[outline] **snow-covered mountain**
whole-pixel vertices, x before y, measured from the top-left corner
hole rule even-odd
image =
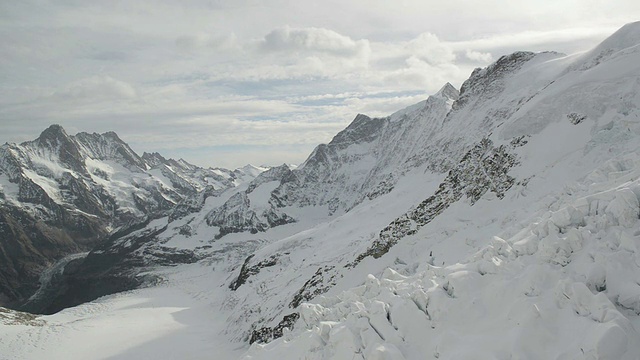
[[[98,134],[81,133],[70,137],[60,125],[52,125],[35,140],[18,144],[5,144],[0,147],[0,255],[0,303],[10,303],[23,300],[35,291],[40,272],[65,255],[90,250],[118,229],[125,230],[133,225],[173,213],[176,206],[206,191],[216,193],[235,186],[256,176],[254,169],[231,171],[223,169],[204,169],[180,160],[166,159],[156,153],[139,156],[113,132]]]
[[[275,167],[240,182],[240,175],[208,179],[206,172],[150,153],[141,157],[142,173],[167,184],[163,198],[180,195],[171,208],[146,221],[114,233],[88,253],[65,259],[44,273],[40,293],[48,294],[50,309],[61,309],[81,299],[91,300],[117,278],[124,288],[146,287],[103,298],[41,318],[7,310],[0,313],[0,354],[11,354],[12,358],[83,358],[89,353],[99,358],[190,358],[303,359],[640,359],[640,181],[640,23],[628,24],[590,52],[572,56],[551,52],[516,52],[472,73],[459,92],[449,84],[425,100],[382,119],[359,115],[328,144],[319,145],[300,167]],[[80,177],[93,173],[69,155],[56,155],[54,161]],[[123,152],[108,152],[124,167],[136,169],[136,159]],[[5,180],[4,194],[17,194],[16,181]],[[102,349],[98,355],[77,344],[86,342]],[[36,180],[59,179],[52,173]]]

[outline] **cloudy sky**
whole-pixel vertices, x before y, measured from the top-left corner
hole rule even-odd
[[[640,2],[636,0],[473,1],[389,0],[216,0],[208,1],[0,0],[0,142],[18,142],[33,139],[52,122],[60,124],[70,133],[115,131],[138,152],[153,151],[206,166],[237,167],[247,163],[271,165],[302,162],[317,143],[327,142],[359,113],[380,117],[424,99],[449,81],[458,88],[474,69],[516,50],[552,50],[570,53],[587,50],[626,23],[640,19]]]

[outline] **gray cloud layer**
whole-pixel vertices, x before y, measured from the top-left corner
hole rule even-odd
[[[448,81],[459,87],[475,66],[484,66],[501,55],[517,50],[554,50],[569,53],[589,48],[625,23],[638,19],[640,5],[635,1],[617,1],[615,7],[608,2],[592,0],[578,3],[568,0],[522,3],[493,0],[481,2],[453,1],[444,2],[411,0],[293,1],[167,1],[29,0],[0,2],[0,104],[0,141],[20,141],[31,139],[51,123],[60,123],[70,131],[116,131],[138,151],[158,151],[205,165],[236,167],[250,161],[262,163],[300,162],[317,143],[327,141],[359,112],[382,116],[421,100]]]

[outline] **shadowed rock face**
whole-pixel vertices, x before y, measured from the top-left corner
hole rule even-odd
[[[203,258],[195,251],[166,248],[159,246],[157,236],[166,230],[168,226],[149,227],[151,221],[145,221],[113,234],[109,239],[103,241],[84,257],[72,260],[65,265],[60,275],[52,278],[43,295],[26,303],[19,309],[35,313],[52,314],[65,308],[78,305],[95,299],[102,296],[137,288],[146,284],[154,284],[162,280],[152,275],[138,275],[146,270],[158,266],[169,266],[193,263]]]
[[[494,192],[498,198],[502,199],[504,195],[515,183],[515,179],[507,173],[518,163],[515,156],[509,153],[509,148],[503,145],[494,148],[492,141],[488,139],[484,139],[468,152],[463,157],[457,167],[450,170],[447,176],[434,194],[419,204],[413,209],[396,219],[381,231],[378,237],[367,251],[359,256],[350,266],[354,266],[368,256],[378,258],[385,254],[403,237],[414,234],[423,226],[427,224],[443,212],[452,204],[466,196],[472,206],[476,202],[487,192]],[[514,143],[510,147],[518,147],[519,143]]]
[[[246,191],[233,195],[224,205],[211,211],[207,216],[207,225],[220,227],[218,238],[230,233],[248,231],[254,233],[265,231],[273,227],[294,222],[295,218],[287,213],[287,207],[303,207],[312,206],[325,207],[329,215],[347,212],[366,199],[372,199],[390,192],[403,174],[426,161],[427,157],[422,154],[429,141],[450,109],[451,103],[458,98],[458,91],[448,83],[437,94],[407,109],[383,118],[372,118],[359,113],[349,126],[339,133],[327,144],[319,144],[300,167],[291,170],[286,164],[263,172],[250,183]],[[257,207],[251,203],[249,194],[267,182],[279,182],[270,193],[267,207]]]
[[[38,139],[30,143],[26,143],[42,151],[48,151],[56,152],[62,164],[67,165],[68,168],[82,174],[87,174],[82,155],[80,153],[77,146],[60,125],[52,125],[42,132]]]
[[[286,164],[272,168],[262,173],[249,183],[246,190],[238,192],[232,196],[220,207],[213,210],[207,215],[206,219],[208,226],[215,226],[219,227],[219,232],[216,238],[220,238],[228,234],[248,231],[252,233],[263,232],[270,228],[295,222],[293,218],[279,209],[284,204],[272,193],[266,205],[262,204],[263,207],[256,207],[251,202],[249,197],[252,192],[262,185],[269,182],[279,182],[280,184],[296,180],[293,172]]]
[[[297,320],[301,317],[299,313],[291,313],[291,314],[284,316],[278,324],[272,328],[268,327],[263,327],[259,329],[253,330],[250,338],[249,343],[251,344],[255,342],[262,343],[266,343],[274,339],[282,337],[285,328],[292,329]]]
[[[454,104],[453,109],[455,110],[470,105],[475,99],[486,101],[500,93],[504,89],[503,82],[505,77],[521,68],[526,63],[537,55],[532,52],[523,52],[521,51],[500,57],[496,62],[485,68],[476,68],[471,75],[469,79],[465,81],[461,87],[459,99]]]
[[[39,276],[44,267],[67,254],[80,252],[88,250],[107,234],[104,223],[96,219],[82,216],[76,216],[63,209],[58,209],[57,217],[54,222],[49,222],[38,219],[19,208],[10,206],[2,206],[0,210],[0,293],[4,293],[5,305],[15,304],[31,295],[38,287]]]
[[[215,238],[220,238],[227,234],[248,231],[254,234],[258,232],[265,231],[270,228],[296,221],[288,215],[283,213],[272,204],[267,209],[257,212],[252,208],[249,198],[246,192],[239,192],[234,195],[221,207],[211,212],[207,218],[207,224],[211,226],[219,226],[219,233]]]

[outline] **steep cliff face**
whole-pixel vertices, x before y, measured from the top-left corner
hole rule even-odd
[[[211,226],[217,226],[220,228],[218,238],[230,233],[236,233],[246,231],[253,233],[266,230],[271,227],[285,224],[294,221],[288,215],[280,213],[273,205],[267,202],[267,207],[260,212],[256,212],[255,207],[250,200],[248,194],[244,192],[238,192],[231,197],[223,206],[212,211],[207,218],[207,224]]]

